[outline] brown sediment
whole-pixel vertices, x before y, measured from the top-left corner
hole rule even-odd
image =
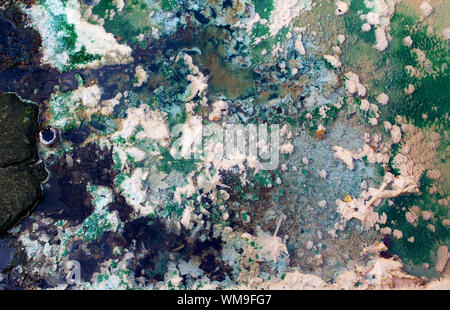
[[[218,28],[211,28],[202,34],[200,42],[202,42],[200,48],[203,54],[193,57],[197,62],[208,71],[209,78],[208,83],[208,92],[210,96],[225,94],[232,100],[241,95],[245,95],[248,90],[253,88],[253,76],[251,70],[245,70],[244,67],[239,67],[226,61],[225,56],[225,49],[221,42],[229,40],[229,34],[225,31]]]

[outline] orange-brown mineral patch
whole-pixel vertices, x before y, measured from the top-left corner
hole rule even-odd
[[[323,139],[325,135],[325,131],[321,129],[320,129],[315,132],[315,136],[318,140],[322,140]]]

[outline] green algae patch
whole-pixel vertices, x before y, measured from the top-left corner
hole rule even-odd
[[[116,36],[122,38],[125,42],[129,42],[136,43],[137,41],[136,37],[142,32],[150,30],[150,26],[148,23],[137,20],[133,23],[134,17],[132,17],[136,15],[140,15],[134,12],[132,13],[125,12],[119,15],[112,20],[106,20],[104,24],[105,30],[112,33]]]
[[[114,215],[108,212],[108,206],[113,200],[112,192],[109,188],[93,185],[87,185],[88,192],[92,195],[92,203],[95,209],[95,211],[87,218],[83,222],[80,229],[76,235],[83,236],[83,241],[88,242],[99,239],[106,231],[117,228],[118,222]]]
[[[377,210],[381,214],[385,212],[388,218],[388,222],[380,227],[389,227],[393,230],[395,229],[399,230],[404,234],[401,239],[392,238],[392,245],[389,250],[393,254],[397,255],[408,264],[419,265],[425,263],[433,264],[433,256],[437,249],[441,245],[450,245],[450,227],[442,225],[442,220],[448,217],[449,213],[447,207],[439,205],[438,200],[443,198],[439,193],[435,194],[430,194],[431,180],[424,175],[420,181],[421,185],[420,189],[421,195],[410,194],[397,197],[393,199],[394,205],[389,206],[387,202]],[[434,215],[433,219],[426,220],[419,215],[417,221],[413,224],[407,221],[406,214],[415,206],[419,207],[421,211],[432,211]],[[414,237],[414,242],[407,241],[410,237]],[[433,224],[434,230],[429,226]]]
[[[427,26],[421,23],[418,16],[411,13],[408,7],[399,4],[391,21],[391,29],[390,34],[392,38],[387,49],[383,52],[377,52],[372,45],[373,40],[368,38],[368,33],[360,33],[360,26],[351,14],[344,18],[347,31],[350,33],[349,42],[344,45],[344,52],[340,59],[344,66],[348,66],[364,75],[364,71],[373,70],[369,82],[371,86],[368,90],[369,99],[373,100],[380,92],[386,92],[390,98],[390,103],[386,106],[380,106],[380,115],[386,120],[393,122],[396,115],[404,116],[415,125],[419,127],[424,127],[431,123],[436,122],[448,129],[448,121],[444,117],[449,108],[450,89],[446,87],[450,82],[448,70],[450,44],[428,30]],[[420,62],[414,49],[421,50],[429,61],[429,65]],[[414,44],[410,47],[405,46],[402,41],[407,35],[411,37]],[[411,95],[404,94],[410,83],[416,88]],[[416,77],[404,68],[411,65],[418,73]],[[428,119],[422,118],[425,113]],[[385,89],[388,84],[390,89]]]
[[[274,7],[273,0],[252,0],[253,4],[255,8],[256,13],[258,13],[259,14],[261,18],[269,20],[271,13],[274,9]]]
[[[351,0],[350,11],[343,16],[345,27],[349,34],[356,36],[358,36],[363,39],[366,43],[375,44],[376,42],[375,34],[374,29],[366,32],[362,32],[361,29],[364,22],[360,17],[360,14],[368,14],[371,10],[364,5],[364,0]]]
[[[176,0],[161,0],[160,4],[162,9],[169,12],[172,12],[178,8],[178,4]]]
[[[387,79],[375,81],[375,85],[379,87],[387,82],[390,86],[391,102],[386,108],[381,110],[386,118],[392,121],[396,115],[403,115],[415,125],[422,128],[434,122],[448,129],[448,120],[444,117],[448,112],[450,105],[450,90],[447,86],[450,82],[448,70],[450,44],[434,34],[428,32],[427,27],[420,24],[415,25],[416,17],[397,12],[392,19],[392,30],[393,40],[380,65],[390,69],[387,75]],[[431,67],[422,69],[418,58],[412,49],[420,49],[431,63]],[[404,37],[410,35],[414,43],[410,49],[400,42]],[[404,68],[409,65],[414,67],[419,72],[419,76],[413,76]],[[405,91],[409,84],[414,85],[415,91],[411,94],[406,96]],[[427,118],[422,118],[425,113]]]
[[[152,14],[157,13],[158,6],[151,6],[148,1],[125,0],[125,7],[121,12],[117,12],[113,18],[106,18],[105,20],[104,27],[107,31],[112,33],[117,37],[119,37],[127,43],[139,43],[138,36],[152,31],[152,27],[160,27],[156,24],[152,23],[151,18]],[[169,7],[173,0],[161,1],[161,5],[166,5],[165,8]],[[170,9],[166,10],[170,12]]]
[[[250,56],[253,67],[254,66],[269,64],[273,61],[271,53],[278,43],[282,44],[282,43],[286,41],[286,36],[289,31],[289,28],[285,27],[278,32],[278,34],[272,37],[269,36],[263,37],[259,43],[256,43],[256,38],[260,38],[257,36],[252,36],[251,43],[253,46],[250,47]]]
[[[97,15],[101,17],[102,18],[104,18],[107,10],[113,10],[116,8],[114,4],[114,1],[108,0],[100,0],[96,6],[92,9],[92,13]]]
[[[185,158],[178,159],[174,159],[170,153],[169,149],[162,147],[160,149],[163,158],[160,163],[159,170],[160,170],[168,174],[173,170],[181,172],[187,174],[193,171],[197,168],[197,163],[201,160],[193,159],[183,159]]]
[[[268,188],[272,187],[272,174],[269,172],[271,171],[263,170],[254,174],[255,181],[262,186]]]

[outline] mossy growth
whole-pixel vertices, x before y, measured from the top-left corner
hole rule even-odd
[[[429,190],[432,185],[432,181],[424,174],[420,181],[420,195],[411,194],[399,196],[393,199],[394,204],[391,206],[386,202],[376,211],[381,214],[384,212],[387,214],[388,220],[386,224],[380,226],[400,230],[404,236],[400,239],[393,238],[391,247],[389,249],[390,253],[398,255],[404,261],[408,264],[417,265],[425,263],[433,264],[433,257],[437,249],[441,245],[449,245],[450,239],[450,228],[442,224],[443,219],[448,218],[449,212],[447,207],[439,205],[437,201],[443,198],[440,193],[430,194]],[[434,219],[425,220],[420,215],[414,225],[409,223],[406,218],[406,214],[413,206],[417,206],[423,211],[430,211],[434,212]],[[429,224],[433,224],[435,231],[429,228]],[[407,241],[410,237],[414,237],[414,242]]]
[[[272,37],[268,37],[263,39],[257,44],[253,46],[250,50],[250,54],[252,65],[256,66],[260,64],[266,63],[270,63],[270,59],[273,58],[271,54],[274,48],[278,43],[282,44],[286,40],[286,36],[289,31],[289,27],[283,27],[278,33],[278,34]],[[260,28],[254,31],[259,34],[265,32],[264,28]],[[252,37],[252,44],[255,43],[255,39],[258,36]]]
[[[116,37],[120,37],[126,43],[139,43],[137,37],[142,33],[150,32],[152,25],[149,16],[153,10],[149,8],[145,1],[126,0],[126,4],[125,9],[117,13],[113,19],[106,19],[104,25],[105,31],[113,33]]]
[[[163,158],[160,163],[159,170],[164,172],[168,174],[173,170],[175,170],[187,174],[195,170],[199,161],[198,159],[184,159],[186,158],[177,159],[173,158],[168,148],[160,147],[161,154]]]
[[[103,135],[106,135],[111,134],[118,130],[119,127],[117,123],[111,118],[105,115],[104,115],[97,113],[91,116],[91,120],[90,125],[100,133]]]
[[[162,9],[166,11],[171,12],[175,11],[178,7],[178,4],[176,0],[161,0],[160,4]]]
[[[255,25],[252,30],[252,36],[255,37],[261,37],[269,33],[269,27],[265,25],[259,23]]]
[[[363,39],[367,43],[373,44],[377,42],[376,41],[375,33],[373,29],[367,32],[363,32],[361,31],[364,21],[360,17],[361,14],[366,14],[370,12],[370,9],[366,7],[363,0],[352,0],[351,3],[349,12],[348,12],[343,16],[344,22],[345,27],[349,34],[357,36]]]
[[[114,5],[114,1],[108,0],[100,0],[96,6],[92,9],[92,13],[101,17],[101,18],[105,18],[105,15],[108,10],[112,10],[116,9],[116,6]]]
[[[102,236],[106,230],[108,230],[111,226],[107,218],[107,214],[100,214],[94,213],[84,221],[82,225],[83,227],[83,241],[88,242],[94,240],[96,240]]]
[[[448,129],[448,119],[446,115],[450,107],[450,91],[448,87],[450,79],[447,67],[450,59],[450,43],[443,40],[438,36],[430,32],[427,27],[420,22],[419,17],[402,10],[401,6],[391,20],[392,28],[391,35],[393,39],[381,59],[375,65],[385,72],[383,79],[373,81],[374,89],[380,89],[384,85],[389,84],[390,104],[380,108],[383,118],[393,122],[396,115],[404,116],[415,125],[419,127],[425,127],[436,122],[444,130]],[[426,68],[420,62],[414,49],[418,49],[424,53],[431,65]],[[411,36],[413,43],[412,47],[407,47],[401,42],[405,36]],[[404,67],[412,66],[419,72],[418,77],[410,74]],[[411,94],[406,96],[405,91],[409,84],[414,85],[415,91]],[[425,120],[422,115],[427,115]]]
[[[254,174],[255,181],[262,186],[268,188],[272,187],[272,174],[270,171],[264,170],[262,170]]]
[[[261,18],[269,20],[272,10],[273,12],[274,7],[273,0],[252,0],[253,4],[255,8],[256,13],[258,13]]]
[[[176,216],[174,217],[178,218],[183,214],[184,210],[184,206],[179,204],[178,202],[169,202],[167,204],[164,212],[166,217],[171,217]]]
[[[98,54],[91,54],[86,52],[86,47],[83,45],[79,51],[75,52],[73,52],[70,56],[70,63],[67,67],[67,69],[73,69],[77,67],[78,65],[85,64],[92,62],[92,61],[101,59],[101,56]]]

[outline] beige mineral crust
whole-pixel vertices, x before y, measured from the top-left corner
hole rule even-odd
[[[355,95],[360,97],[364,97],[366,93],[366,88],[360,83],[359,76],[352,72],[347,72],[344,77],[345,84],[345,88],[350,94]]]
[[[448,27],[442,30],[442,34],[445,40],[450,40],[450,27]]]
[[[425,18],[429,16],[433,13],[433,8],[430,4],[430,3],[425,1],[421,3],[419,7],[421,11],[422,16]]]
[[[384,51],[388,46],[388,42],[386,34],[384,29],[382,28],[378,28],[375,30],[375,34],[377,43],[376,42],[375,48],[379,51]]]
[[[246,287],[247,289],[251,289],[278,290],[294,290],[317,289],[324,289],[328,288],[328,284],[319,277],[315,275],[309,274],[304,274],[299,271],[293,271],[295,272],[290,272],[285,275],[284,279],[280,279],[265,281],[259,278],[254,278],[250,281]]]
[[[360,220],[363,224],[365,228],[371,227],[377,223],[381,223],[387,220],[373,210],[374,206],[379,205],[383,199],[392,198],[405,193],[419,193],[420,178],[425,170],[432,168],[436,157],[436,149],[440,145],[439,141],[440,137],[437,133],[433,132],[425,134],[415,126],[403,122],[402,118],[397,118],[400,121],[401,129],[405,134],[405,139],[399,152],[394,158],[393,162],[400,172],[400,176],[395,176],[388,171],[385,175],[383,181],[379,188],[370,188],[362,192],[359,198],[352,199],[349,201],[336,200],[338,211],[344,220],[344,224],[353,218]],[[347,165],[351,171],[354,167],[353,159],[362,159],[362,156],[367,156],[369,162],[375,163],[376,162],[387,163],[389,156],[384,153],[377,153],[365,143],[364,148],[357,153],[339,146],[334,146],[335,157],[341,160]],[[399,126],[393,125],[391,130],[392,140],[399,141]],[[401,238],[401,231],[393,231],[395,237]]]
[[[402,270],[404,264],[399,260],[392,258],[387,259],[379,257],[375,257],[365,265],[357,265],[351,270],[346,270],[340,273],[334,283],[327,283],[318,276],[310,274],[305,274],[297,270],[286,273],[283,279],[264,280],[256,277],[249,279],[248,284],[239,287],[243,289],[283,289],[300,290],[309,289],[344,290],[357,289],[361,290],[368,289],[448,289],[450,288],[450,279],[442,279],[431,281],[424,284],[425,280],[408,274]],[[384,247],[375,245],[374,254]],[[367,254],[373,254],[368,252]]]
[[[403,237],[403,233],[399,230],[395,229],[392,234],[393,234],[393,236],[397,239],[401,239]]]
[[[378,95],[377,98],[376,97],[378,103],[382,105],[386,105],[389,101],[389,98],[387,94],[383,93],[382,93]]]
[[[192,99],[194,99],[197,95],[201,97],[205,94],[208,87],[207,80],[208,82],[208,77],[201,72],[198,67],[193,64],[193,60],[191,56],[187,54],[183,54],[182,57],[185,62],[188,66],[191,73],[187,75],[187,79],[190,83],[187,89],[187,94],[184,101],[189,103]],[[191,113],[193,112],[193,108],[192,104],[187,104],[186,107],[187,112]]]
[[[375,47],[378,51],[384,51],[388,46],[388,34],[387,34],[390,29],[390,19],[393,15],[395,10],[395,1],[389,0],[377,0],[373,1],[365,1],[365,3],[370,10],[370,12],[366,14],[360,16],[367,21],[363,25],[362,31],[370,31],[373,26],[375,29],[376,44]]]
[[[324,55],[323,58],[335,68],[337,68],[341,67],[341,63],[338,56],[328,55]]]
[[[437,260],[436,265],[435,267],[436,271],[441,272],[443,271],[447,262],[449,258],[449,254],[448,249],[446,246],[440,246],[438,249],[437,256]]]
[[[137,80],[133,85],[135,87],[141,87],[148,79],[148,75],[147,73],[141,65],[140,65],[136,67],[135,72],[135,76]]]
[[[363,248],[362,253],[364,256],[371,254],[376,254],[377,256],[380,252],[384,251],[387,251],[388,249],[384,243],[382,242],[376,242],[375,244],[367,246],[368,247]]]
[[[332,148],[335,152],[334,157],[343,161],[347,166],[349,170],[354,170],[354,166],[353,159],[361,160],[362,158],[367,156],[367,160],[371,163],[387,163],[389,160],[389,154],[379,152],[379,153],[375,152],[371,146],[366,143],[363,148],[355,152],[351,150],[346,149],[340,146],[333,146]]]
[[[213,103],[213,109],[211,113],[210,113],[208,117],[210,121],[217,121],[221,119],[224,114],[225,116],[228,112],[228,104],[226,101],[222,100],[218,100]]]
[[[403,45],[408,46],[406,47],[411,47],[413,43],[413,41],[411,37],[410,36],[406,36],[402,41]]]
[[[390,131],[392,143],[394,143],[395,144],[400,142],[402,136],[400,127],[396,125],[393,125]]]
[[[306,29],[305,27],[294,27],[293,29],[296,34],[296,37],[294,45],[295,50],[301,55],[305,55],[306,53],[306,51],[302,41],[302,36]]]
[[[361,31],[365,32],[369,32],[372,28],[372,26],[368,23],[364,23],[361,27]]]
[[[277,263],[278,259],[283,253],[288,255],[288,251],[285,242],[282,238],[270,234],[259,230],[256,237],[255,242],[263,248],[260,251],[260,257],[265,258],[269,261],[274,261],[272,262]]]
[[[350,150],[348,150],[340,146],[333,146],[333,150],[335,151],[334,157],[343,161],[347,166],[350,170],[353,170],[354,168],[353,157],[353,152]]]
[[[311,0],[274,0],[273,3],[274,8],[271,14],[269,24],[270,35],[273,36],[277,34],[281,29],[290,25],[293,20],[298,17],[301,12],[307,10],[311,9]]]
[[[335,1],[336,8],[335,12],[337,16],[343,15],[349,10],[349,6],[347,2],[336,0],[338,1]]]
[[[147,139],[160,141],[162,145],[168,145],[169,139],[169,130],[162,114],[157,111],[153,111],[148,105],[143,104],[138,108],[132,107],[127,110],[127,118],[121,120],[121,129],[113,135],[116,137],[122,137],[126,139],[130,138],[135,131],[136,127],[140,125],[144,129],[136,134],[136,139]]]

